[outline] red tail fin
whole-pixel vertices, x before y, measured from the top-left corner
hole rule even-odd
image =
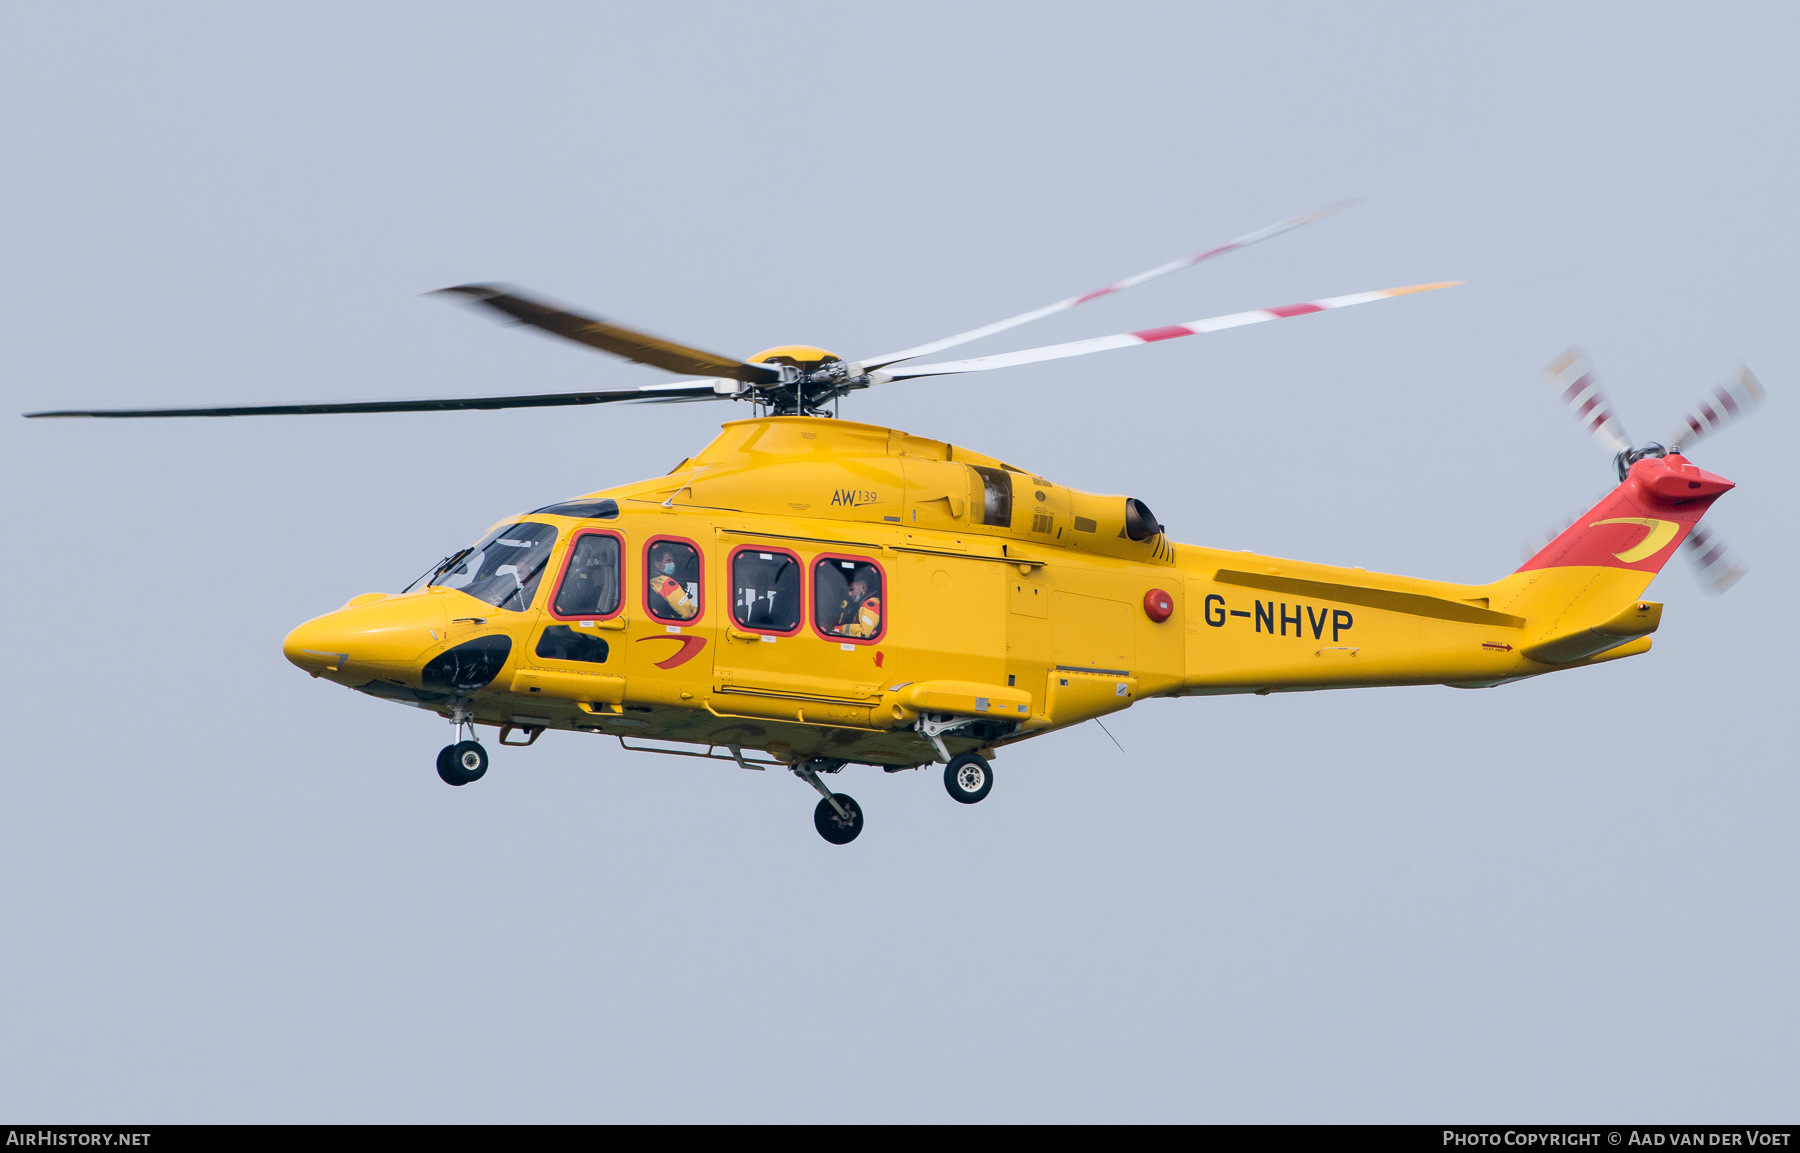
[[[1657,573],[1715,500],[1735,484],[1698,468],[1675,453],[1663,458],[1644,458],[1633,464],[1625,480],[1604,499],[1517,570],[1586,566],[1621,568]]]

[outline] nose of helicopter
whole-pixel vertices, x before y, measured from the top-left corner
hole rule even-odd
[[[313,675],[351,671],[378,673],[414,668],[422,654],[445,638],[446,613],[438,597],[427,595],[391,597],[380,594],[369,594],[353,599],[346,607],[303,623],[288,634],[283,643],[283,653],[290,662]]]

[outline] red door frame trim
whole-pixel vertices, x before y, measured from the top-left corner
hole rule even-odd
[[[705,552],[695,540],[670,534],[661,534],[649,538],[641,549],[640,562],[645,578],[642,583],[642,598],[645,611],[650,619],[668,624],[676,624],[685,627],[698,625],[704,617],[706,606]],[[696,556],[699,567],[697,607],[694,617],[684,621],[678,618],[664,617],[655,612],[649,598],[650,582],[651,575],[648,569],[648,556],[652,548],[660,542],[671,542],[683,544],[692,549]]]
[[[832,560],[850,561],[875,567],[881,577],[881,625],[877,634],[870,638],[856,638],[828,633],[818,627],[816,603],[808,615],[814,634],[827,641],[846,644],[871,645],[880,642],[885,636],[889,621],[889,579],[884,566],[875,559],[851,554],[821,553],[813,558],[813,569],[821,562]],[[809,573],[810,580],[816,589],[816,574]]]
[[[581,620],[609,620],[622,613],[627,603],[626,569],[628,552],[624,536],[616,530],[604,529],[580,529],[570,534],[567,547],[551,595],[546,599],[545,613],[558,621]],[[566,616],[559,613],[555,607],[568,567],[580,538],[588,535],[611,536],[619,545],[620,587],[617,607],[610,613]]]

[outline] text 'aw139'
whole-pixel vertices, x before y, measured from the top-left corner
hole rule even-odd
[[[501,397],[239,407],[41,412],[32,417],[166,417],[399,412],[734,399],[756,407],[668,475],[575,496],[507,519],[397,594],[368,593],[291,631],[283,652],[300,669],[370,696],[434,711],[457,728],[436,769],[453,786],[480,780],[490,764],[476,727],[498,728],[500,744],[530,745],[548,729],[615,736],[625,748],[790,770],[820,793],[814,825],[834,845],[854,841],[864,824],[859,804],[821,779],[853,764],[898,771],[941,763],[949,795],[968,805],[989,795],[998,750],[1126,708],[1145,698],[1424,684],[1484,687],[1647,651],[1661,606],[1639,598],[1684,541],[1721,586],[1743,572],[1697,524],[1731,483],[1688,462],[1678,450],[1761,400],[1748,370],[1699,408],[1670,446],[1632,447],[1577,353],[1549,370],[1577,413],[1617,456],[1619,485],[1512,574],[1485,586],[1435,582],[1174,543],[1143,501],[1080,491],[954,443],[831,417],[851,392],[913,378],[989,370],[1181,338],[1447,287],[1432,283],[1342,296],[972,359],[919,363],[923,357],[1069,309],[1299,227],[1343,207],[1336,204],[1079,296],[927,344],[850,362],[817,346],[783,345],[739,361],[576,313],[499,286],[465,285],[444,292],[568,340],[694,378],[630,389]]]

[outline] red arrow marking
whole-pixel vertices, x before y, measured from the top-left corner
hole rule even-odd
[[[680,643],[680,649],[664,661],[656,662],[655,667],[662,669],[671,669],[685,663],[696,655],[706,645],[706,638],[697,636],[670,634],[641,637],[638,642],[665,640],[674,640]]]

